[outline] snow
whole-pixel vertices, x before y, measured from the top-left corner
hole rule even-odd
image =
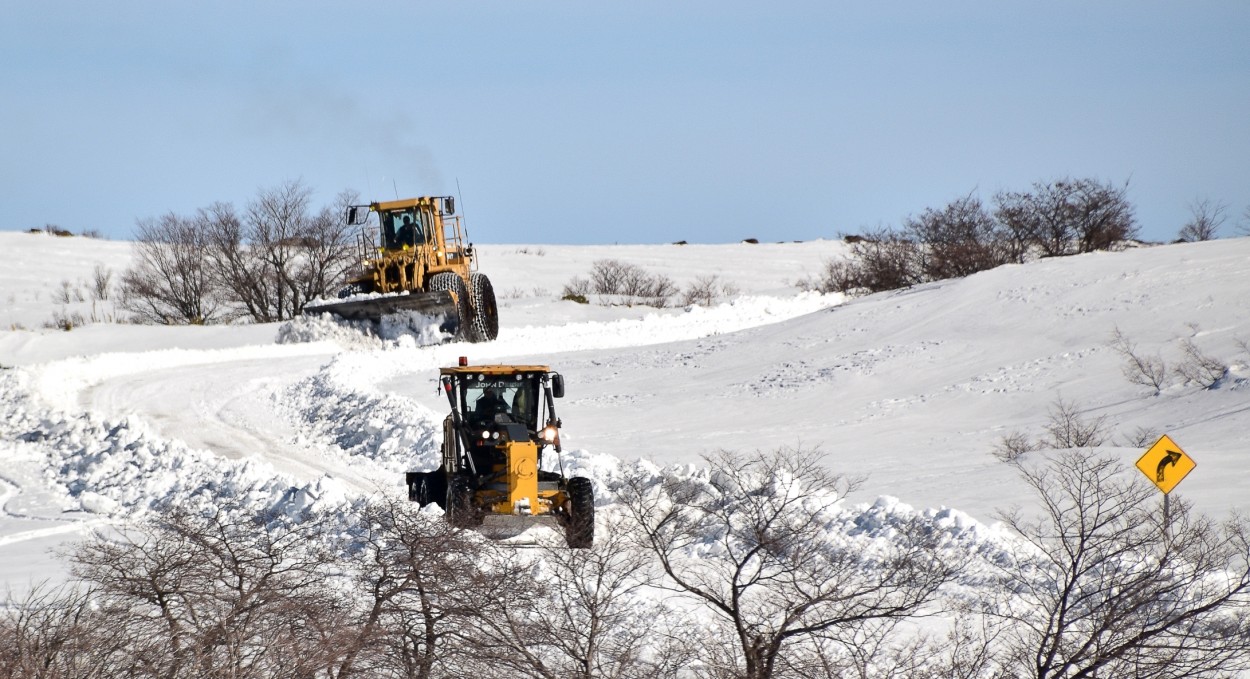
[[[1017,431],[1039,437],[1057,398],[1079,405],[1086,417],[1106,417],[1114,439],[1102,449],[1131,463],[1145,450],[1128,441],[1139,427],[1170,435],[1199,465],[1175,492],[1211,515],[1247,510],[1244,452],[1250,447],[1250,239],[1234,239],[1044,260],[861,299],[799,291],[798,283],[847,250],[841,242],[705,245],[477,245],[482,271],[491,277],[501,304],[499,340],[483,344],[438,343],[429,331],[370,338],[318,317],[277,324],[166,328],[123,324],[112,297],[92,301],[91,282],[98,267],[112,271],[113,284],[131,260],[131,243],[0,232],[0,301],[0,577],[18,592],[43,578],[65,578],[66,567],[55,551],[92,531],[168,503],[213,504],[227,498],[258,506],[342,508],[373,492],[400,493],[403,472],[436,466],[446,403],[436,389],[437,369],[465,355],[473,362],[541,362],[564,374],[569,395],[557,405],[563,421],[564,469],[594,479],[598,504],[610,514],[613,491],[626,473],[698,474],[703,456],[723,449],[746,452],[796,448],[818,456],[831,471],[865,480],[828,524],[831,537],[888,540],[893,526],[915,519],[931,525],[952,548],[994,554],[1010,541],[994,520],[996,512],[1028,500],[1022,484],[991,452],[1003,435]],[[603,259],[617,259],[669,277],[680,287],[712,274],[738,292],[712,307],[657,308],[562,301],[561,287]],[[1141,353],[1179,362],[1182,337],[1229,365],[1229,374],[1210,390],[1174,382],[1158,395],[1127,380],[1109,338],[1117,328]],[[43,327],[56,316],[77,313],[87,322],[68,331]]]

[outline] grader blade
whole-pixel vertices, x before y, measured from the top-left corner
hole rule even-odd
[[[328,313],[350,321],[365,321],[380,322],[384,316],[411,312],[432,317],[442,316],[446,319],[445,323],[456,326],[460,325],[456,302],[448,291],[425,292],[375,297],[360,297],[309,305],[304,308],[304,313],[311,315]]]

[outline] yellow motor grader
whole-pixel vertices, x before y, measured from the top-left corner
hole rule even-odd
[[[372,214],[378,214],[378,227],[375,237],[362,232],[359,243],[361,265],[357,273],[338,294],[339,300],[308,304],[303,311],[307,314],[329,313],[348,320],[379,322],[386,316],[410,313],[442,318],[441,329],[457,338],[477,342],[494,340],[498,333],[498,315],[495,295],[490,280],[477,271],[473,246],[465,245],[462,218],[456,215],[453,197],[426,197],[348,206],[345,220],[352,226],[364,225]]]
[[[542,365],[470,365],[462,356],[457,367],[440,368],[440,383],[452,410],[445,420],[441,467],[437,470],[406,473],[409,499],[423,504],[438,503],[451,523],[465,527],[482,527],[486,534],[500,531],[517,533],[537,523],[551,522],[563,528],[568,547],[591,548],[594,537],[594,496],[590,478],[565,476],[562,464],[548,465],[560,471],[543,470],[543,453],[554,454],[559,462],[561,422],[555,412],[554,399],[564,397],[564,377]]]

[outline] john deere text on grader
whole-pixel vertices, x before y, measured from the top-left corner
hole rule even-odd
[[[453,197],[426,197],[350,206],[346,212],[347,224],[355,226],[365,224],[370,214],[377,213],[379,222],[376,239],[362,234],[360,242],[361,262],[360,270],[339,293],[339,300],[307,305],[305,314],[329,313],[350,320],[379,322],[384,316],[413,312],[428,316],[442,316],[442,329],[460,338],[475,342],[494,340],[498,333],[498,313],[492,285],[485,275],[476,271],[475,254],[471,245],[466,246],[461,216],[456,216]]]
[[[564,476],[562,465],[555,465],[560,471],[542,471],[542,455],[547,448],[559,458],[561,422],[555,412],[554,399],[564,397],[564,377],[541,365],[469,365],[463,357],[456,367],[440,368],[440,383],[452,410],[445,420],[441,467],[433,471],[406,473],[410,501],[440,504],[450,522],[465,527],[482,526],[487,533],[502,526],[523,529],[535,523],[550,521],[563,527],[569,547],[592,547],[594,535],[594,504],[592,483],[589,478]]]

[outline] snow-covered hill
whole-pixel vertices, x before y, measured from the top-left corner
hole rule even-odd
[[[1170,434],[1199,465],[1176,492],[1211,514],[1247,508],[1244,453],[1250,448],[1250,238],[1157,247],[1042,261],[859,299],[801,293],[795,284],[845,249],[839,242],[681,246],[479,246],[482,267],[501,295],[502,332],[495,343],[418,346],[408,339],[384,344],[326,330],[315,324],[165,328],[90,322],[67,332],[41,326],[70,312],[101,320],[116,317],[111,299],[91,300],[98,270],[111,271],[114,283],[130,259],[130,244],[0,232],[6,262],[0,276],[0,544],[0,577],[15,586],[64,571],[48,549],[165,499],[209,502],[215,493],[330,505],[370,491],[398,491],[401,471],[430,464],[444,407],[434,388],[437,368],[465,354],[473,361],[546,362],[563,373],[570,388],[561,409],[571,462],[603,477],[619,459],[688,464],[715,450],[806,449],[835,471],[868,477],[855,501],[891,496],[918,508],[950,507],[985,522],[1023,496],[1016,476],[990,453],[1001,437],[1016,430],[1038,437],[1058,399],[1076,405],[1090,418],[1105,417],[1112,440],[1105,450],[1133,462],[1143,450],[1127,442],[1146,430]],[[679,286],[712,274],[737,288],[738,296],[717,306],[665,309],[577,304],[559,299],[561,286],[607,257],[670,276]],[[1230,369],[1210,390],[1176,381],[1157,395],[1127,380],[1109,338],[1116,329],[1135,343],[1137,352],[1180,363],[1182,338]]]

